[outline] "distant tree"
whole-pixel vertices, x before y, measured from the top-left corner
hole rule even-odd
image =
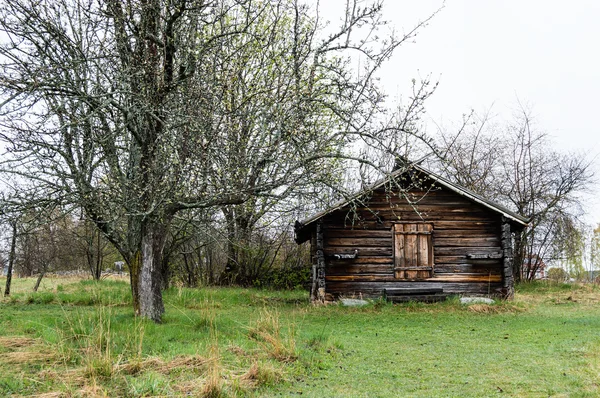
[[[593,229],[590,242],[590,257],[591,267],[592,271],[600,270],[600,224],[597,224],[595,228]]]
[[[65,214],[58,208],[48,212],[43,209],[30,208],[27,212],[21,215],[19,219],[19,227],[20,231],[17,237],[15,264],[20,274],[27,276],[38,275],[33,290],[37,291],[44,276],[49,272],[79,269],[77,254],[73,247],[72,231],[74,226],[71,217]]]
[[[90,274],[94,280],[101,280],[102,272],[106,266],[106,259],[114,249],[102,234],[95,224],[84,218],[73,220],[72,226],[68,232],[68,237],[72,240],[69,244],[73,255],[77,257],[77,266],[72,268],[79,270],[85,263],[85,268]]]
[[[505,205],[520,214],[530,219],[529,227],[515,237],[514,260],[514,274],[516,278],[533,279],[543,259],[549,260],[554,256],[553,247],[559,235],[561,240],[578,238],[567,233],[577,234],[576,229],[565,226],[577,224],[577,218],[581,213],[580,193],[586,190],[592,181],[590,162],[585,156],[563,153],[552,148],[547,136],[533,128],[530,114],[522,107],[512,122],[506,125],[493,125],[488,115],[480,116],[473,114],[462,127],[459,135],[445,134],[440,145],[445,150],[446,156],[441,168],[447,177],[482,195]]]
[[[554,252],[553,257],[558,260],[564,269],[566,269],[571,277],[580,280],[585,278],[584,256],[586,247],[585,240],[584,226],[576,224],[571,218],[564,218],[556,221],[552,245]]]

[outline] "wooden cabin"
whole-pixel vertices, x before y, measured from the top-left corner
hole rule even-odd
[[[436,301],[450,295],[481,295],[508,298],[513,296],[513,235],[527,226],[527,219],[415,164],[411,164],[398,170],[357,195],[303,221],[296,221],[296,240],[299,244],[310,240],[313,263],[311,298],[323,300],[341,297],[386,297],[396,301],[418,300]]]

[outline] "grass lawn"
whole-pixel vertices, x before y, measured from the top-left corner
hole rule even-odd
[[[532,284],[520,285],[515,301],[493,305],[461,306],[456,299],[444,303],[391,305],[380,301],[361,308],[310,305],[305,291],[281,292],[235,288],[171,289],[165,293],[166,312],[163,325],[134,319],[126,280],[96,281],[46,278],[37,294],[30,293],[35,279],[13,279],[13,295],[0,301],[0,396],[86,397],[107,396],[294,396],[323,397],[481,397],[500,396],[523,397],[593,397],[600,396],[600,288],[593,286]]]

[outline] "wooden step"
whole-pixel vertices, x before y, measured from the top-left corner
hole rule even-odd
[[[388,301],[395,303],[408,302],[412,301],[421,302],[426,302],[428,303],[444,301],[448,296],[448,294],[444,294],[442,288],[393,288],[389,289],[383,289],[382,293],[382,297]]]
[[[383,289],[382,294],[384,297],[393,296],[420,295],[429,295],[443,293],[443,288],[390,288],[388,289]]]
[[[437,294],[435,295],[421,295],[399,296],[388,296],[385,300],[395,303],[416,302],[420,302],[431,303],[445,301],[449,295],[443,294]]]

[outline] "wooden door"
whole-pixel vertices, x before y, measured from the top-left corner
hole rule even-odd
[[[425,223],[399,223],[394,225],[393,229],[394,241],[394,265],[395,277],[399,279],[417,280],[429,278],[433,276],[433,250],[432,239],[433,225]]]

